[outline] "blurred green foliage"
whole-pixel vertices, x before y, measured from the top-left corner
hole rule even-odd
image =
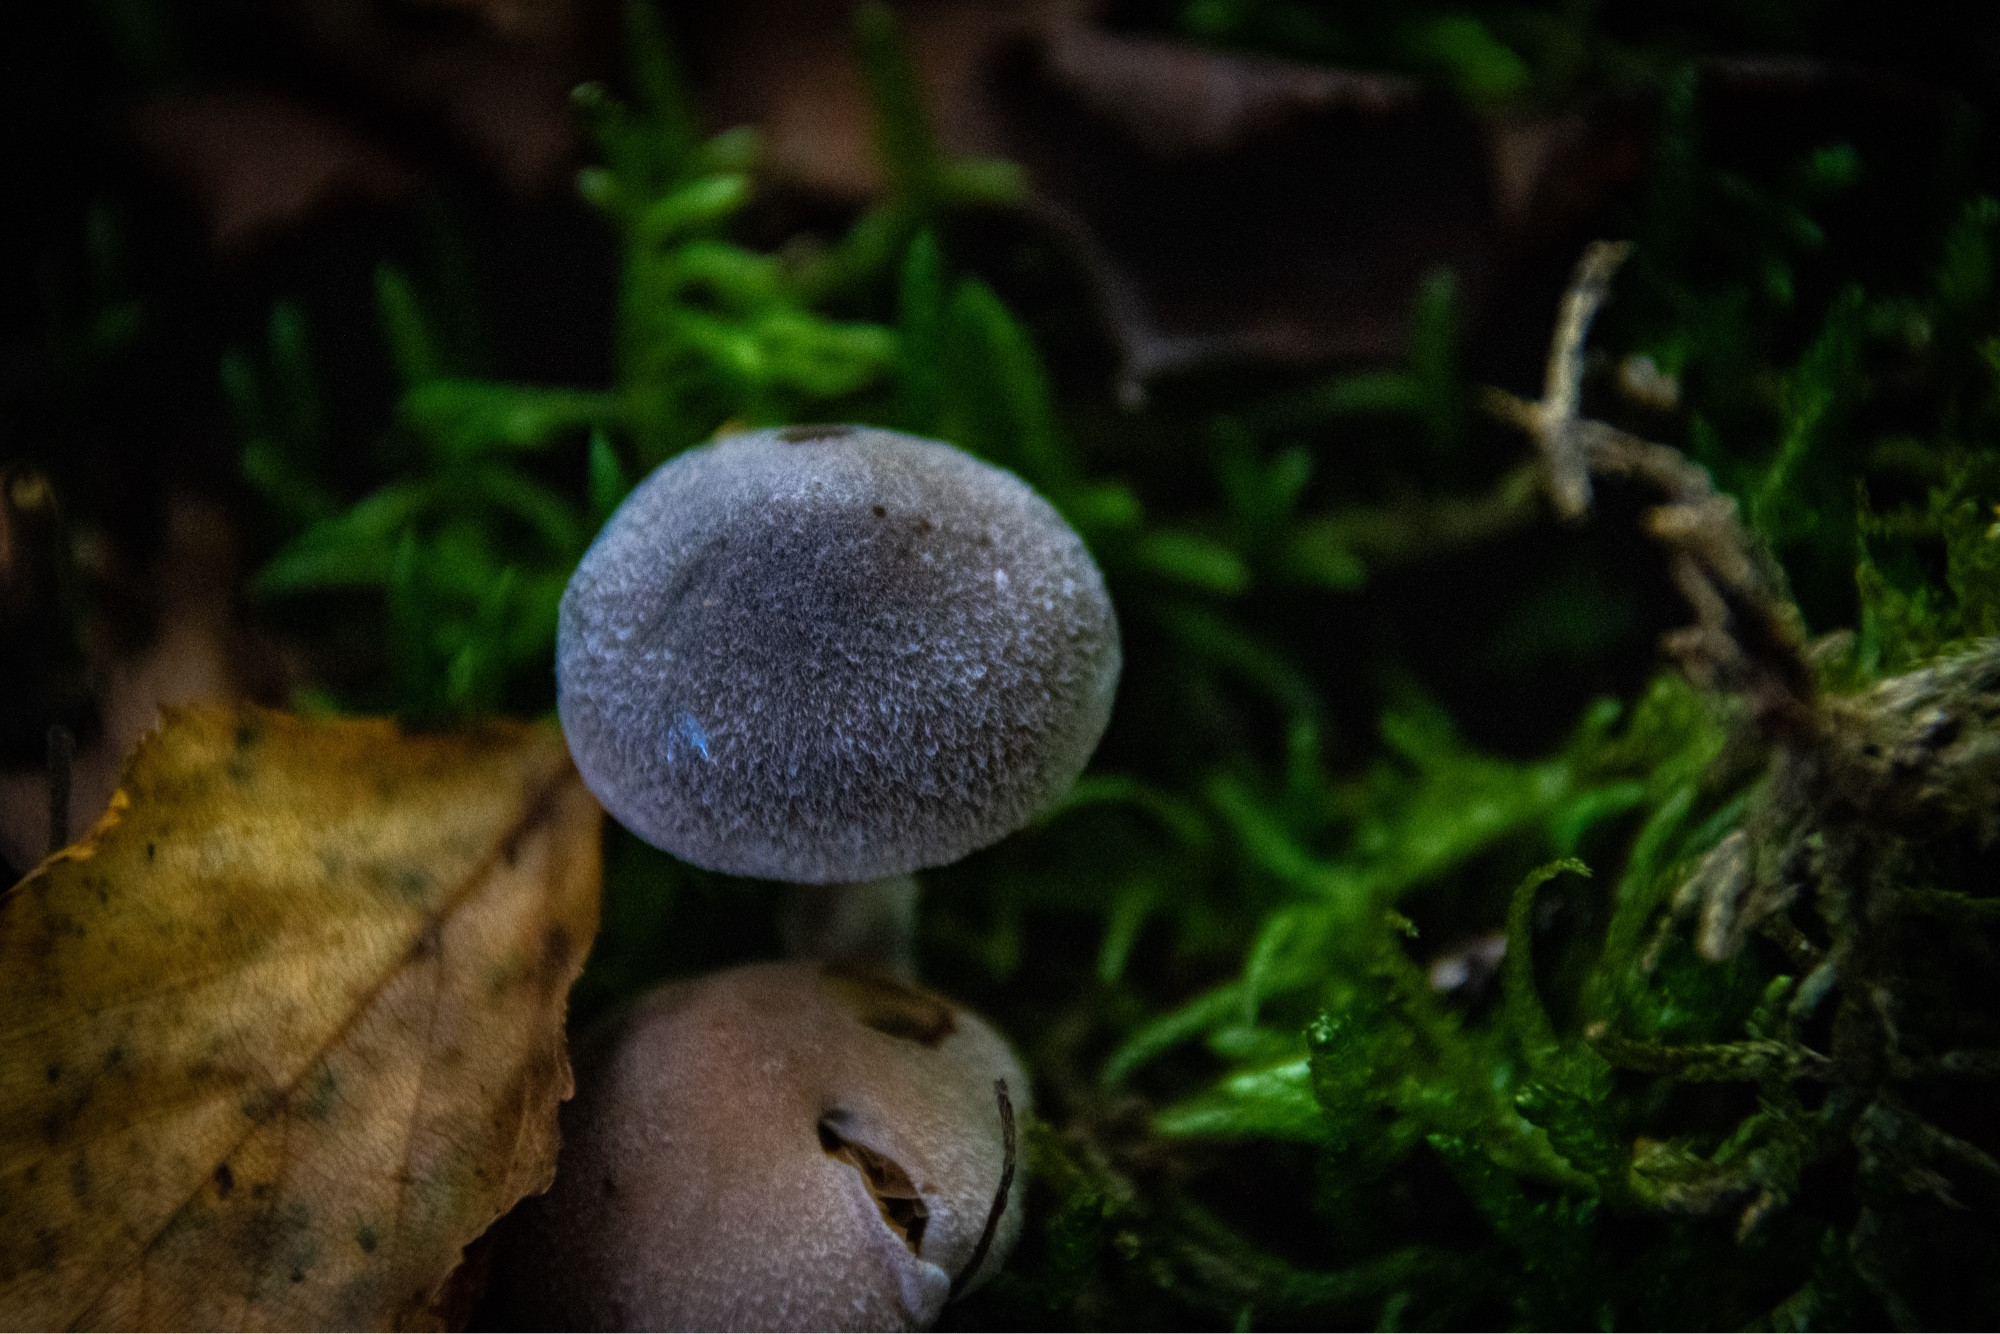
[[[1578,72],[1565,68],[1583,61],[1594,32],[1586,10],[1577,6],[1543,9],[1530,5],[1474,6],[1375,2],[1335,6],[1303,0],[1187,0],[1179,15],[1180,26],[1192,36],[1229,45],[1267,49],[1310,60],[1400,68],[1428,76],[1470,99],[1498,102],[1522,97],[1564,73],[1573,77]]]
[[[947,1319],[962,1325],[1821,1326],[1892,1320],[1972,1324],[1999,1314],[1990,1283],[1918,1264],[1927,1292],[1906,1292],[1857,1216],[1857,1187],[1799,1054],[1815,1041],[1810,976],[1761,946],[1718,963],[1696,952],[1675,896],[1765,791],[1734,704],[1665,674],[1595,703],[1540,757],[1492,754],[1406,666],[1375,596],[1406,567],[1503,545],[1542,520],[1526,451],[1475,417],[1452,274],[1422,285],[1404,363],[1167,414],[1150,457],[1089,429],[995,281],[956,260],[965,219],[1019,191],[1005,164],[951,162],[936,149],[887,10],[864,6],[855,25],[893,190],[827,246],[763,253],[731,231],[757,186],[751,136],[700,136],[652,9],[629,8],[629,101],[592,87],[577,94],[602,158],[578,183],[620,237],[615,382],[599,390],[522,384],[488,376],[440,290],[388,265],[377,272],[377,320],[401,387],[371,490],[340,489],[305,316],[279,304],[260,352],[232,354],[222,372],[245,436],[244,469],[291,535],[255,582],[267,598],[379,591],[382,671],[339,702],[433,723],[497,708],[547,708],[555,604],[571,566],[638,473],[724,429],[829,417],[883,423],[948,439],[1027,478],[1068,516],[1104,565],[1128,636],[1125,702],[1100,766],[1022,837],[928,878],[925,949],[1023,1045],[1043,1098],[1029,1135],[1036,1209],[1017,1263]],[[1652,79],[1663,102],[1647,193],[1628,222],[1640,248],[1607,325],[1592,394],[1643,373],[1668,401],[1613,408],[1706,464],[1786,565],[1816,632],[1826,683],[1856,689],[2000,627],[2000,321],[1995,289],[2000,206],[1961,191],[1932,235],[1927,273],[1900,286],[1840,271],[1824,221],[1872,170],[1853,144],[1830,140],[1763,174],[1716,166],[1701,139],[1702,81],[1668,51],[1605,35],[1590,6],[1307,5],[1298,0],[1193,0],[1177,21],[1212,40],[1415,69],[1479,102],[1516,104]],[[772,950],[771,890],[729,884],[613,834],[604,935],[575,1001],[584,1019],[656,979]],[[1621,591],[1523,565],[1521,609],[1490,651],[1517,664],[1553,663],[1648,630]],[[1374,679],[1337,677],[1312,642],[1352,625]],[[1330,445],[1360,438],[1396,460],[1388,488],[1352,483],[1366,456]],[[1992,1236],[1993,1191],[1953,1177],[1967,1204]],[[1990,884],[1957,884],[1976,923],[1990,932]]]

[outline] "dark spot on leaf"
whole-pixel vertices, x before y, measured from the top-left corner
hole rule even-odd
[[[864,1145],[851,1141],[840,1135],[834,1124],[842,1116],[837,1111],[821,1118],[815,1126],[823,1152],[848,1163],[860,1173],[885,1222],[904,1242],[914,1254],[919,1254],[928,1219],[928,1207],[906,1171],[892,1159]]]
[[[150,841],[146,846],[146,859],[150,862],[154,860],[156,855],[156,845]]]
[[[46,1077],[48,1082],[52,1084],[57,1083],[61,1077],[62,1068],[59,1063],[50,1063],[46,1069]]]
[[[250,723],[241,723],[235,733],[236,754],[225,767],[230,780],[240,786],[249,784],[255,776],[255,770],[249,757],[243,753],[261,741],[259,731]]]
[[[45,1271],[55,1269],[64,1253],[61,1235],[51,1228],[38,1228],[35,1234],[35,1255],[32,1263],[35,1269]]]
[[[355,1239],[357,1244],[363,1252],[372,1254],[376,1249],[379,1243],[379,1237],[373,1228],[368,1225],[364,1224],[356,1228]]]
[[[303,1115],[316,1122],[324,1122],[331,1117],[339,1088],[339,1082],[331,1067],[322,1063],[303,1089],[300,1109]]]
[[[558,808],[557,797],[558,787],[544,784],[533,796],[521,818],[508,832],[500,848],[500,854],[504,863],[510,867],[516,864],[521,843],[530,834],[547,826],[556,819]]]
[[[933,1048],[956,1030],[955,1012],[951,1004],[936,994],[868,970],[842,964],[828,964],[822,974],[834,997],[863,1025],[878,1032]]]
[[[781,429],[778,433],[779,438],[787,443],[802,444],[818,441],[843,439],[855,434],[852,426],[837,424],[800,424]]]
[[[233,1172],[227,1162],[216,1165],[213,1175],[219,1197],[226,1199],[233,1191],[235,1182]]]
[[[283,1109],[286,1097],[282,1091],[270,1089],[254,1089],[245,1094],[240,1104],[240,1111],[255,1124],[261,1124],[268,1121]]]
[[[542,955],[543,981],[552,985],[559,981],[570,960],[572,949],[572,941],[569,931],[560,924],[548,926],[544,934]]]
[[[305,1280],[305,1275],[302,1269],[296,1268],[291,1270],[289,1277],[291,1282],[295,1284],[301,1283]]]
[[[871,507],[873,515],[878,518],[886,517],[887,512],[885,507],[881,505],[875,505]]]

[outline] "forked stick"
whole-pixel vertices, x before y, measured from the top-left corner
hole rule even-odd
[[[1481,403],[1491,414],[1533,436],[1540,451],[1546,488],[1559,515],[1580,518],[1591,507],[1594,477],[1633,481],[1657,493],[1662,501],[1645,515],[1645,529],[1667,551],[1670,576],[1695,613],[1695,624],[1668,634],[1664,645],[1694,680],[1705,686],[1744,694],[1759,722],[1784,728],[1811,726],[1815,683],[1805,658],[1805,630],[1775,562],[1742,526],[1735,499],[1717,492],[1707,471],[1670,446],[1652,443],[1580,414],[1585,342],[1591,323],[1608,297],[1611,278],[1630,253],[1629,243],[1596,242],[1587,247],[1572,276],[1548,354],[1543,400],[1533,403],[1489,386]]]

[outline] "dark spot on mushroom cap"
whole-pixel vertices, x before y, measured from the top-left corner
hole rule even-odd
[[[558,656],[560,715],[578,768],[611,814],[646,839],[696,864],[732,873],[810,882],[860,881],[951,862],[1019,828],[1075,781],[1107,722],[1120,665],[1119,631],[1100,575],[1082,543],[1050,506],[1014,476],[941,443],[876,429],[811,427],[735,435],[677,457],[650,476],[621,507],[582,562],[562,601]],[[808,428],[814,450],[788,448]]]
[[[827,991],[867,1028],[887,1035],[934,1047],[955,1031],[955,1011],[949,1002],[936,994],[867,969],[837,963],[822,966]]]
[[[855,427],[839,424],[800,424],[777,429],[776,436],[787,443],[800,444],[818,441],[842,439],[851,435],[856,431]]]

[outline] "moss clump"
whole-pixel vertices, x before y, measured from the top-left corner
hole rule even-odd
[[[483,197],[449,189],[416,220],[433,245],[299,242],[309,261],[202,325],[153,269],[125,274],[115,218],[161,215],[108,170],[34,194],[47,315],[12,345],[6,409],[75,532],[110,526],[182,439],[229,439],[263,558],[253,603],[312,669],[300,705],[394,711],[425,721],[550,709],[557,596],[594,533],[639,474],[730,425],[846,420],[943,438],[1026,479],[1083,536],[1119,608],[1128,671],[1096,769],[1029,831],[928,878],[923,964],[1019,1043],[1038,1089],[1031,1218],[1014,1264],[945,1320],[982,1325],[1990,1325],[1997,1318],[1994,1006],[1994,642],[2000,619],[2000,179],[1974,114],[1993,94],[1949,6],[1730,3],[1656,14],[1531,4],[1179,2],[1120,6],[1120,21],[1288,55],[1412,71],[1479,116],[1642,101],[1652,146],[1642,185],[1598,220],[1634,246],[1589,344],[1572,337],[1559,412],[1518,397],[1538,381],[1554,289],[1525,280],[1473,328],[1452,273],[1423,282],[1397,365],[1181,376],[1136,411],[1112,401],[1076,267],[1005,204],[1023,185],[1004,164],[951,161],[929,133],[888,13],[869,8],[858,29],[892,192],[802,243],[769,249],[753,137],[699,133],[651,8],[631,8],[622,85],[579,95],[599,159],[580,181],[610,277],[588,320],[526,319],[531,342],[587,345],[601,374],[558,385],[506,374],[481,336],[459,236]],[[613,835],[604,931],[573,1007],[581,1021],[660,979],[777,953],[770,887],[726,882]],[[103,5],[140,59],[85,33],[26,107],[67,162],[98,163],[73,98],[110,106],[150,80],[236,77],[215,24],[155,43],[163,6]],[[54,685],[118,608],[113,579],[63,566],[64,590],[11,620],[42,646],[0,728],[17,759],[84,703]],[[1883,61],[1957,94],[1760,104],[1744,48],[1796,57],[1795,73]],[[134,252],[205,263],[144,228]]]

